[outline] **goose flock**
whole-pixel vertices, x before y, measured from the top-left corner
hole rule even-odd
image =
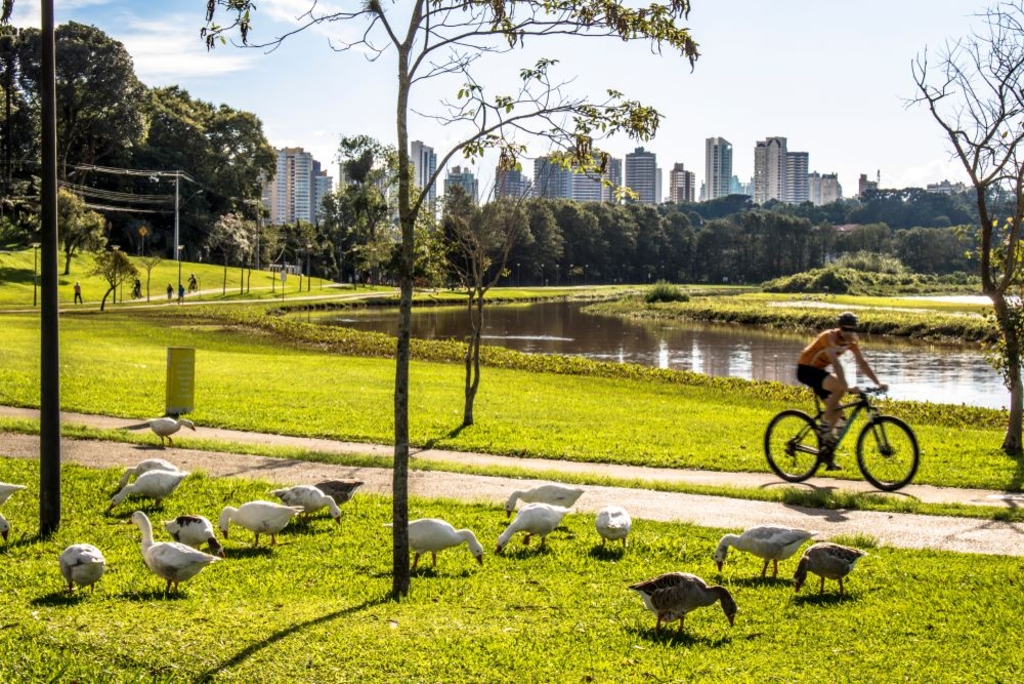
[[[140,530],[143,565],[166,582],[165,593],[178,590],[179,583],[193,578],[208,566],[227,557],[210,520],[200,515],[184,514],[161,524],[174,541],[156,541],[148,515],[137,509],[128,520]],[[277,536],[297,517],[305,517],[326,508],[333,521],[340,522],[340,504],[347,502],[364,482],[356,480],[327,480],[314,485],[299,485],[270,491],[283,503],[259,500],[245,502],[238,506],[223,506],[217,524],[222,538],[228,539],[232,523],[253,533],[256,547],[262,534],[270,537],[270,546],[277,545]],[[657,617],[655,632],[667,623],[678,621],[681,633],[688,612],[719,603],[732,627],[739,607],[728,588],[708,584],[704,579],[688,572],[667,572],[627,587],[639,594],[645,607]],[[501,554],[515,535],[522,532],[524,546],[537,535],[544,549],[548,536],[558,528],[585,490],[556,484],[545,484],[531,489],[512,491],[504,506],[508,518],[514,510],[516,516],[497,539],[496,553]],[[778,562],[790,559],[816,532],[780,526],[756,526],[737,534],[725,534],[711,556],[721,574],[730,547],[763,559],[761,578],[765,580],[769,563],[773,565],[772,580],[778,577]],[[164,459],[147,459],[124,471],[107,512],[130,497],[153,499],[157,507],[190,475]],[[415,570],[423,553],[430,553],[434,570],[439,552],[465,544],[475,561],[483,566],[484,549],[474,532],[437,518],[422,518],[408,522],[409,545],[414,555],[411,568]],[[839,580],[839,595],[845,594],[844,580],[866,552],[830,542],[818,542],[806,549],[794,574],[794,591],[799,592],[809,573],[820,576],[819,592],[823,592],[825,579]],[[94,587],[106,570],[106,561],[100,549],[82,542],[68,547],[60,554],[59,567],[70,595],[78,587]],[[621,542],[624,554],[633,522],[627,509],[609,504],[598,511],[594,526],[603,547],[607,541]],[[0,483],[0,505],[26,486]],[[10,528],[8,521],[0,515],[0,531],[6,543]],[[154,427],[155,420],[144,425]],[[199,550],[205,545],[209,553]]]

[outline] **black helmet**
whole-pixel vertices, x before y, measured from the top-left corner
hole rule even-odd
[[[840,314],[837,320],[837,324],[841,329],[851,331],[856,331],[858,324],[858,317],[853,313],[848,311]]]

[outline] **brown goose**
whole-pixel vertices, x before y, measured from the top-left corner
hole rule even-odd
[[[737,606],[729,591],[722,586],[708,586],[704,580],[692,574],[679,572],[670,572],[646,581],[631,585],[629,588],[639,593],[647,609],[656,614],[657,618],[656,630],[660,630],[662,623],[669,623],[679,619],[679,631],[682,632],[686,614],[696,608],[709,606],[719,601],[731,627],[734,622]]]
[[[353,496],[356,490],[365,483],[355,479],[343,479],[341,480],[333,480],[323,481],[315,484],[315,487],[334,500],[336,504],[340,506],[350,500]]]
[[[860,558],[867,555],[865,551],[828,542],[819,542],[809,547],[802,556],[794,576],[794,590],[799,592],[804,583],[809,572],[819,575],[821,579],[819,593],[823,592],[825,579],[838,579],[841,596],[845,591],[843,580],[854,568]]]

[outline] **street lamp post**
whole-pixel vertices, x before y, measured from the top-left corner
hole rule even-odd
[[[177,244],[178,235],[177,230],[177,214],[176,216],[176,228],[175,235],[178,266],[178,291],[179,295],[178,300],[180,305],[183,299],[180,295],[182,286],[182,270],[181,255],[185,245]]]
[[[34,251],[34,268],[33,291],[33,307],[37,306],[38,296],[38,283],[39,279],[38,274],[38,251],[41,244],[33,242],[31,245]]]
[[[520,262],[516,261],[516,285],[518,288],[521,284],[521,279]]]
[[[307,285],[307,292],[311,292],[311,253],[312,245],[308,243],[306,245],[307,267],[306,271]]]

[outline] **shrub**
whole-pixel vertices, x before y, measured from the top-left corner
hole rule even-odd
[[[654,285],[646,294],[644,298],[647,303],[666,302],[689,302],[689,295],[682,291],[679,287],[664,280],[659,280]]]

